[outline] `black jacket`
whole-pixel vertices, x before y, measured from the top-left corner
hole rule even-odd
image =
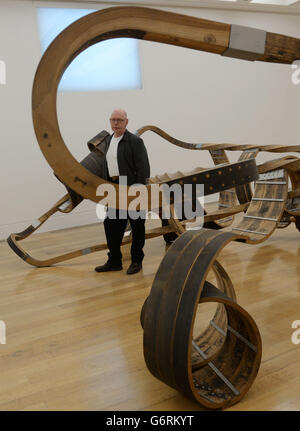
[[[150,166],[147,151],[145,146],[143,140],[139,137],[126,130],[118,145],[117,157],[120,176],[127,176],[127,184],[131,185],[136,183],[147,184],[147,180],[150,176]],[[105,162],[103,168],[102,178],[109,181],[109,177],[106,159],[106,155],[109,148],[110,142],[113,135],[111,135],[105,139],[104,154]]]

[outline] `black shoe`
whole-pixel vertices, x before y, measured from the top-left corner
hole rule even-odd
[[[138,272],[142,269],[142,263],[140,263],[133,262],[130,266],[127,271],[127,274],[134,274]]]
[[[115,271],[119,271],[123,269],[121,264],[114,264],[110,262],[106,262],[104,265],[98,266],[95,269],[96,272],[102,272]]]

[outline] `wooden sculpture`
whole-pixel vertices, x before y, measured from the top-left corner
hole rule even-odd
[[[220,250],[231,240],[241,239],[238,235],[207,229],[200,231],[189,231],[180,236],[169,249],[161,263],[152,286],[151,292],[144,305],[141,320],[144,331],[144,354],[147,366],[153,375],[208,408],[223,408],[235,403],[246,393],[257,374],[261,358],[261,339],[255,323],[249,314],[237,304],[233,288],[225,271],[215,259]],[[217,308],[217,312],[204,333],[193,335],[193,328],[199,303],[214,302],[224,305],[224,308]],[[206,274],[215,261],[214,270],[219,277],[220,284],[217,288],[206,280]]]
[[[285,227],[293,220],[299,228],[300,206],[300,160],[294,156],[285,156],[256,167],[255,157],[259,151],[271,151],[276,153],[299,152],[300,146],[267,146],[216,144],[188,144],[173,138],[154,126],[146,126],[138,131],[139,136],[149,129],[176,145],[195,150],[209,150],[216,167],[212,169],[197,168],[189,173],[166,174],[150,179],[148,193],[153,183],[204,184],[205,194],[220,192],[219,211],[204,216],[205,228],[197,231],[186,231],[186,220],[176,218],[174,211],[163,227],[148,233],[148,237],[173,234],[171,240],[177,239],[168,250],[156,274],[151,291],[141,311],[141,321],[144,331],[144,354],[147,365],[152,374],[207,408],[224,408],[239,401],[248,390],[257,375],[261,358],[261,340],[257,326],[249,314],[238,305],[233,286],[227,273],[217,260],[218,254],[231,241],[253,244],[266,240],[277,227]],[[59,34],[46,51],[40,62],[35,76],[32,95],[32,110],[35,132],[42,152],[58,178],[66,185],[68,193],[25,231],[8,237],[9,246],[25,261],[36,266],[44,266],[102,249],[102,244],[43,261],[32,258],[17,243],[30,235],[56,211],[69,212],[84,198],[97,202],[96,188],[105,182],[89,164],[90,160],[101,155],[101,139],[105,139],[105,131],[88,144],[93,154],[89,160],[78,163],[68,150],[60,134],[56,108],[57,88],[64,71],[78,54],[95,43],[112,38],[129,37],[169,44],[246,60],[290,64],[300,58],[300,39],[242,26],[225,24],[153,9],[134,7],[117,7],[101,10],[79,19]],[[202,304],[209,302],[218,304],[214,315],[206,329],[198,334],[195,322]],[[229,164],[225,151],[243,150],[237,163]],[[220,230],[233,224],[233,214],[244,212],[242,220],[228,232]],[[216,284],[208,280],[209,270],[215,272]],[[118,194],[126,192],[123,186],[112,184]],[[288,191],[288,179],[292,180],[292,190]],[[249,183],[256,180],[254,193]],[[149,192],[147,205],[151,208],[151,196]],[[134,197],[128,196],[128,205]]]
[[[216,169],[209,169],[197,168],[190,172],[185,173],[168,174],[158,177],[150,178],[150,184],[156,184],[160,185],[165,184],[171,185],[177,182],[182,187],[186,184],[203,184],[205,196],[220,191],[222,196],[223,190],[232,189],[237,183],[242,187],[257,179],[257,168],[254,160],[247,161],[241,161],[231,164],[227,163]],[[80,256],[107,249],[107,244],[105,243],[95,245],[61,255],[42,260],[36,258],[32,256],[20,246],[20,242],[28,237],[42,226],[51,216],[57,212],[69,213],[82,202],[83,197],[66,185],[67,194],[60,199],[53,207],[32,224],[23,231],[18,233],[12,233],[7,240],[10,246],[16,254],[29,264],[39,267],[48,266]],[[91,152],[79,163],[83,166],[90,172],[100,177],[101,169],[101,163],[103,163],[103,154],[100,150],[104,140],[110,135],[104,130],[87,143]],[[183,232],[188,221],[184,219],[179,223],[175,216],[171,214],[170,220],[162,219],[163,225],[161,228],[156,228],[147,230],[146,235],[147,239],[163,235],[168,243],[169,237],[173,241],[177,236],[177,231]],[[219,218],[224,217],[224,209],[223,211],[207,215],[203,218],[208,223]],[[227,209],[227,214],[234,214],[245,209],[246,205],[238,205]],[[122,243],[123,245],[131,242],[131,236],[126,235]],[[194,201],[196,198],[196,192],[194,189]],[[160,213],[161,208],[158,208],[158,213]]]

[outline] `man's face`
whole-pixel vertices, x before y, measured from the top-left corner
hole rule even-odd
[[[114,137],[119,137],[123,135],[126,129],[128,123],[128,119],[127,118],[126,113],[121,110],[116,110],[111,114],[110,121],[111,127],[114,133]]]

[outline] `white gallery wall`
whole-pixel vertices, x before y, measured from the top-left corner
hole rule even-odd
[[[143,125],[150,124],[157,125],[173,136],[188,142],[240,143],[259,144],[299,144],[300,85],[293,85],[291,66],[237,60],[211,54],[151,42],[139,41],[142,76],[142,89],[136,90],[112,92],[60,93],[58,97],[58,109],[61,132],[66,144],[77,159],[81,160],[88,152],[86,142],[103,129],[109,130],[109,115],[114,108],[122,107],[127,110],[130,122],[128,128],[133,132]],[[34,74],[41,57],[36,12],[36,6],[58,6],[100,9],[109,5],[78,3],[43,3],[32,1],[0,0],[0,60],[6,64],[6,85],[0,84],[0,108],[1,184],[0,239],[5,239],[10,233],[23,230],[65,194],[65,189],[54,177],[52,170],[42,155],[36,140],[31,118],[31,93]],[[300,15],[288,15],[194,8],[160,8],[167,10],[232,24],[240,24],[300,38]],[[212,163],[207,153],[179,149],[148,132],[143,136],[149,155],[152,176],[164,172],[187,171],[197,166],[211,167]],[[95,203],[84,201],[71,213],[54,215],[40,231],[58,229],[97,222]],[[271,154],[261,153],[257,162],[273,158]],[[236,160],[239,153],[230,153],[230,160]]]

